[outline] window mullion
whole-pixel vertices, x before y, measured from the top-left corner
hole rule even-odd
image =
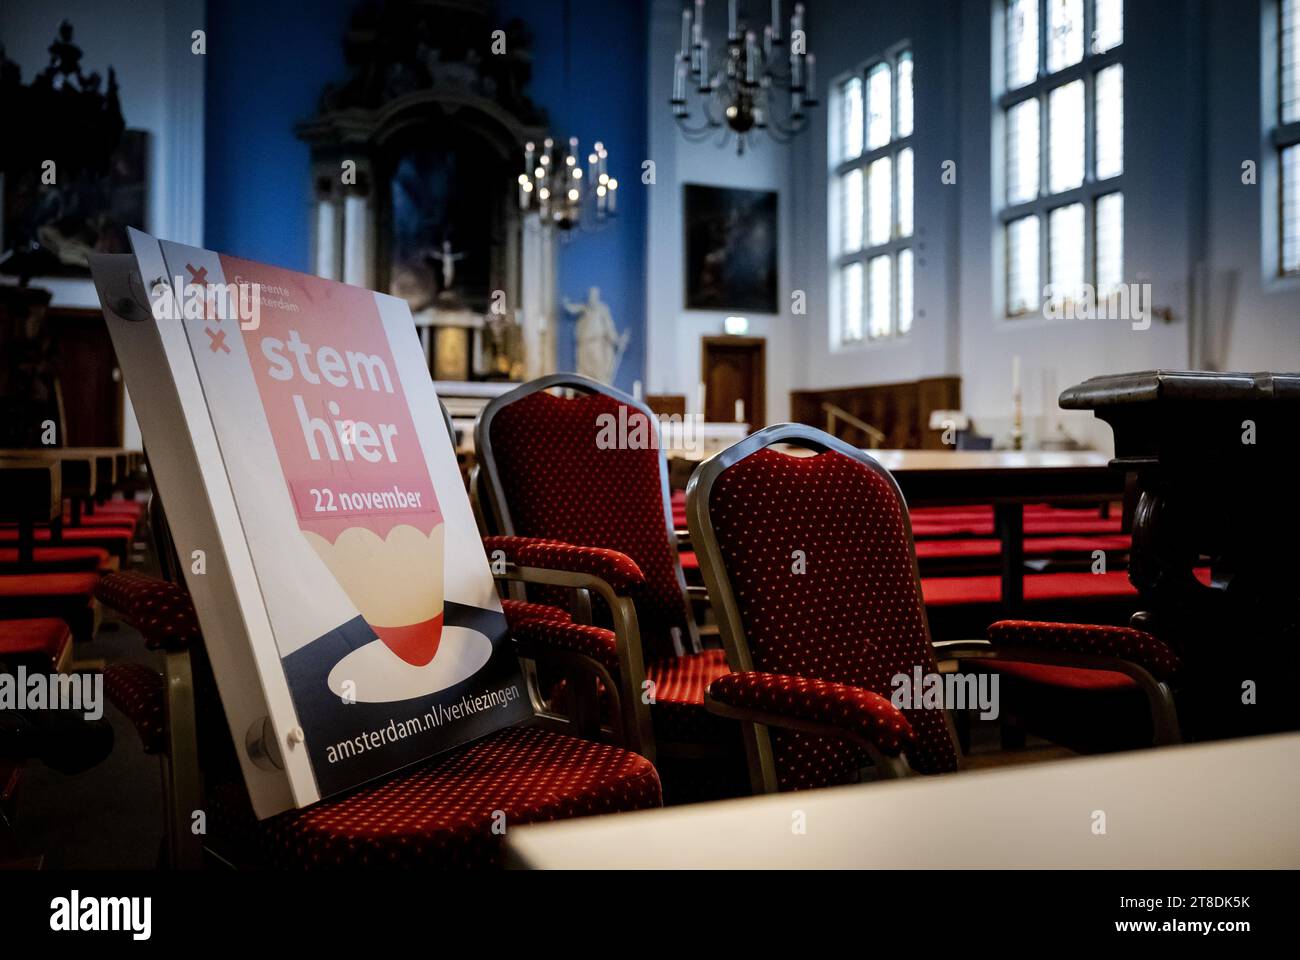
[[[1041,80],[1048,76],[1047,56],[1048,52],[1048,20],[1050,0],[1038,0],[1039,5],[1038,22],[1038,64],[1037,79]]]

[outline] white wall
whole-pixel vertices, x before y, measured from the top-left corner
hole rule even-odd
[[[963,403],[981,430],[1005,442],[1011,430],[1010,372],[1013,353],[1022,357],[1026,445],[1032,448],[1058,417],[1072,435],[1109,450],[1111,430],[1088,413],[1058,412],[1055,398],[1063,388],[1098,374],[1163,367],[1186,368],[1188,289],[1200,178],[1196,114],[1196,64],[1188,55],[1185,34],[1195,30],[1195,20],[1169,15],[1169,6],[1130,2],[1126,4],[1124,53],[1125,87],[1124,175],[1125,221],[1124,275],[1127,282],[1151,282],[1154,305],[1173,308],[1174,324],[1154,322],[1149,330],[1136,331],[1128,320],[1047,320],[1040,317],[1005,320],[1001,298],[1004,270],[1001,254],[1001,231],[994,221],[993,159],[1000,151],[993,141],[993,73],[1001,40],[994,37],[988,10],[981,3],[964,6],[962,19],[960,163],[960,306]]]
[[[181,242],[202,245],[204,119],[203,115],[204,59],[191,53],[191,31],[205,27],[205,0],[141,0],[124,5],[94,0],[62,0],[57,5],[39,0],[8,0],[0,6],[0,40],[8,58],[19,64],[25,84],[49,63],[48,47],[55,38],[60,21],[67,18],[74,28],[73,42],[81,48],[83,72],[99,71],[106,85],[108,66],[115,68],[123,113],[129,128],[149,131],[147,222],[149,232]],[[99,306],[90,279],[34,279],[33,284],[52,289],[56,306]],[[128,396],[126,408],[126,446],[139,447],[140,437]]]
[[[1010,372],[1013,354],[1022,356],[1027,442],[1031,447],[1060,420],[1072,434],[1107,450],[1111,431],[1088,414],[1064,413],[1055,407],[1058,392],[1077,381],[1103,373],[1212,363],[1223,369],[1300,369],[1300,282],[1265,279],[1274,255],[1266,241],[1270,162],[1261,101],[1275,83],[1270,64],[1261,65],[1262,1],[1194,0],[1126,4],[1125,75],[1125,280],[1151,283],[1154,304],[1171,309],[1174,322],[1135,332],[1128,321],[1003,319],[999,293],[1003,282],[994,193],[993,1],[917,0],[911,3],[812,0],[808,3],[811,47],[818,56],[822,84],[904,39],[914,46],[916,75],[915,190],[916,255],[914,331],[902,342],[834,350],[829,337],[826,111],[792,153],[793,237],[792,286],[807,285],[811,307],[792,379],[796,388],[852,386],[947,374],[961,375],[964,405],[980,428],[1006,443],[1011,425]],[[1252,157],[1262,162],[1260,186],[1241,185],[1241,161]],[[958,160],[956,186],[940,183],[941,163]],[[1195,312],[1196,345],[1188,315]],[[1193,296],[1197,276],[1208,278]]]
[[[649,156],[656,164],[656,183],[650,190],[647,238],[647,393],[684,393],[693,411],[700,374],[700,337],[723,334],[724,313],[684,309],[683,265],[685,248],[682,211],[683,185],[689,183],[779,191],[779,305],[789,310],[791,282],[791,238],[797,236],[791,198],[788,148],[757,139],[741,158],[736,156],[734,142],[721,148],[713,141],[690,143],[678,132],[669,104],[672,92],[673,53],[680,45],[680,0],[654,0],[651,12],[649,122]],[[794,373],[804,367],[797,353],[805,330],[818,328],[810,313],[807,317],[748,313],[750,335],[767,338],[767,420],[774,423],[789,419],[789,393],[794,387]],[[710,42],[714,52],[724,45],[726,6],[721,0],[712,0],[708,14],[714,33]]]
[[[940,164],[956,157],[957,88],[953,62],[957,33],[955,20],[945,18],[933,0],[900,3],[825,2],[808,3],[809,49],[817,55],[822,108],[815,113],[810,131],[794,145],[794,161],[801,173],[794,178],[797,236],[796,284],[809,291],[805,366],[796,378],[798,387],[819,388],[914,380],[954,373],[960,332],[955,309],[957,187],[939,184]],[[914,327],[908,338],[839,348],[832,345],[827,197],[829,174],[828,132],[832,105],[827,91],[840,79],[859,70],[864,61],[907,39],[912,45],[917,78],[913,143],[915,172]]]

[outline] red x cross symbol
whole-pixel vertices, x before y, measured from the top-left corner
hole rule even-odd
[[[205,326],[205,331],[210,339],[210,350],[215,353],[220,350],[228,354],[232,351],[225,342],[226,335],[224,331],[217,331]]]
[[[200,285],[206,283],[206,268],[197,269],[191,264],[187,263],[186,268],[191,273],[191,282]]]

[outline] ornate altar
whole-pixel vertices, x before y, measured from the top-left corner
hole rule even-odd
[[[549,233],[521,216],[517,200],[518,163],[525,144],[545,137],[545,117],[524,92],[531,77],[530,34],[521,22],[495,23],[490,3],[473,0],[393,0],[362,5],[354,15],[345,41],[349,74],[344,83],[325,87],[317,116],[298,125],[297,135],[311,146],[314,197],[313,262],[317,274],[388,292],[409,301],[435,380],[520,379],[554,368],[554,257]]]

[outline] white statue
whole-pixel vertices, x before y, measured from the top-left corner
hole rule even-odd
[[[577,347],[577,373],[607,384],[612,382],[630,337],[630,331],[619,333],[613,322],[608,305],[601,301],[599,288],[594,286],[589,289],[588,300],[584,303],[573,303],[565,299],[564,306],[568,313],[578,317],[575,334]]]
[[[465,258],[466,254],[463,252],[453,253],[451,241],[444,239],[440,251],[434,251],[430,256],[435,260],[441,263],[442,287],[444,293],[450,292],[454,283],[455,269],[455,263]]]

